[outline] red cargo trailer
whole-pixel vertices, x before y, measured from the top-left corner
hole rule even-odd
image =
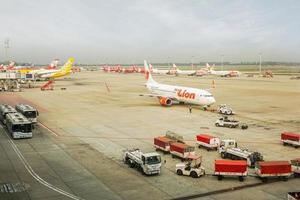
[[[185,144],[176,142],[175,142],[170,144],[170,154],[171,152],[173,159],[176,156],[181,158],[184,159],[188,158],[189,155],[195,155],[195,147]]]
[[[197,143],[199,148],[202,147],[208,148],[207,149],[207,150],[211,149],[215,149],[215,151],[218,147],[220,143],[220,139],[216,137],[206,134],[198,134],[200,135],[196,135],[196,139],[197,139],[196,143]]]
[[[243,178],[247,176],[247,162],[244,160],[215,160],[215,170],[214,175],[218,176],[218,180],[222,180],[223,176],[235,176],[239,177],[239,180],[242,181],[245,179]]]
[[[291,165],[289,161],[266,161],[262,162],[258,162],[258,163],[255,168],[255,171],[258,176],[259,177],[265,182],[270,177],[276,177],[281,178],[286,181],[287,181],[289,176],[292,174],[292,169]]]
[[[283,145],[287,145],[288,144],[294,146],[296,148],[298,148],[300,145],[300,134],[296,133],[288,132],[283,132],[281,135],[281,140],[283,143]]]
[[[165,152],[170,152],[170,143],[175,142],[175,141],[171,139],[164,136],[162,136],[154,138],[154,145],[156,149],[159,149]]]

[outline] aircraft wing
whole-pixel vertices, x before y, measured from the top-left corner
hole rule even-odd
[[[144,96],[153,97],[157,97],[158,98],[163,97],[168,98],[174,101],[178,101],[178,99],[174,97],[163,96],[158,94],[139,94],[139,96]]]

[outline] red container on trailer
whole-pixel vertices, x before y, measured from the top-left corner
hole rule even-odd
[[[215,160],[215,172],[220,172],[237,173],[243,173],[247,172],[247,161],[243,160]]]
[[[300,134],[289,132],[283,132],[281,135],[281,140],[286,140],[299,141],[300,139]]]
[[[260,170],[260,174],[287,174],[292,172],[292,170],[290,162],[286,161],[266,161],[262,162],[258,162],[258,167]]]
[[[154,145],[156,145],[163,148],[166,148],[166,146],[169,146],[172,141],[173,143],[173,140],[168,138],[164,136],[160,136],[162,137],[158,137],[154,138]]]

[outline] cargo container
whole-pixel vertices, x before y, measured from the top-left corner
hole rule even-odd
[[[200,149],[200,147],[203,147],[207,149],[207,150],[214,149],[216,150],[220,144],[220,139],[216,137],[206,134],[200,134],[196,136],[196,141],[197,139],[196,143]]]
[[[262,162],[258,162],[255,168],[255,171],[259,178],[260,177],[265,183],[269,177],[274,177],[282,178],[282,180],[287,181],[289,176],[291,176],[292,172],[292,168],[290,162],[288,161],[266,161]]]
[[[154,144],[155,148],[161,150],[165,152],[170,152],[170,143],[175,142],[173,139],[168,138],[164,136],[162,136],[154,138]]]
[[[300,177],[300,158],[295,159],[291,160],[291,164],[293,173],[294,173],[294,177]]]
[[[215,160],[215,170],[214,175],[218,176],[218,180],[222,180],[224,176],[237,176],[239,179],[239,181],[243,181],[245,179],[243,178],[247,176],[247,162],[244,160]]]
[[[300,145],[300,134],[296,133],[288,132],[283,132],[281,135],[281,140],[284,146],[285,145],[291,145],[295,147],[296,148],[298,148]]]
[[[171,153],[173,158],[177,156],[178,157],[182,158],[183,159],[187,159],[189,155],[195,155],[195,147],[185,144],[177,142],[175,142],[170,144],[170,153]]]

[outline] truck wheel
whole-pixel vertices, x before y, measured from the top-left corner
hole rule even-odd
[[[223,179],[223,176],[222,175],[218,175],[218,179],[219,181]]]
[[[191,177],[194,178],[198,178],[198,174],[194,171],[193,170],[190,174]]]
[[[226,156],[225,152],[222,152],[221,154],[221,158],[225,158]]]
[[[219,123],[215,123],[215,126],[218,127],[220,126]]]
[[[266,183],[268,181],[267,177],[263,177],[262,180],[262,182]]]
[[[244,181],[244,177],[243,176],[239,176],[239,181],[242,182]]]
[[[176,171],[177,175],[182,176],[183,174],[182,170],[180,169],[179,169]]]
[[[130,163],[129,164],[130,168],[134,168],[135,167],[135,163],[133,161],[129,161]]]

